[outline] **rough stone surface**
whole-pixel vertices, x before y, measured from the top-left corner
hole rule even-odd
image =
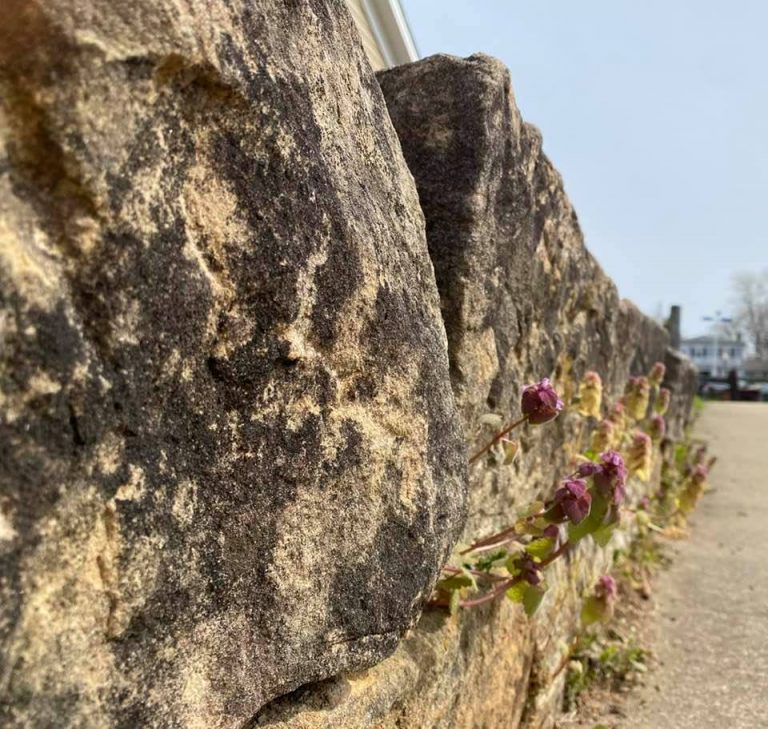
[[[264,702],[302,684],[371,665],[390,653],[412,624],[464,522],[466,481],[464,446],[449,383],[445,336],[415,188],[356,32],[340,0],[277,3],[264,0],[142,0],[129,4],[103,0],[4,0],[0,7],[0,687],[0,725],[11,727],[240,727]]]
[[[487,441],[493,431],[479,421],[489,411],[508,419],[518,416],[521,386],[549,375],[568,403],[585,371],[592,369],[603,375],[606,402],[621,395],[627,376],[646,373],[655,361],[666,359],[668,336],[663,329],[625,301],[588,251],[557,171],[542,152],[539,131],[522,121],[511,91],[509,73],[499,62],[482,55],[465,59],[437,56],[378,75],[407,161],[415,178],[426,219],[428,246],[435,270],[448,339],[452,383],[460,411],[469,453]],[[511,729],[521,724],[531,728],[551,726],[560,705],[564,672],[557,673],[566,643],[577,628],[582,595],[609,566],[609,554],[585,541],[566,563],[556,563],[548,573],[551,588],[536,619],[527,622],[519,608],[508,604],[487,606],[452,618],[428,612],[392,658],[363,675],[343,677],[272,704],[261,713],[256,724],[287,729],[355,728],[400,729]],[[509,525],[518,509],[537,496],[550,495],[573,453],[586,446],[579,415],[565,412],[553,423],[522,432],[519,458],[511,465],[490,467],[481,461],[472,467],[469,521],[463,539],[465,543]],[[692,395],[691,366],[683,357],[668,355],[673,367],[667,382],[678,393],[673,404],[682,427]],[[644,486],[633,483],[630,499],[639,499]]]
[[[677,350],[668,348],[664,360],[666,367],[666,385],[670,387],[672,392],[669,409],[666,415],[667,429],[670,436],[675,439],[682,437],[687,426],[690,422],[693,402],[699,387],[699,379],[697,370],[690,359]]]

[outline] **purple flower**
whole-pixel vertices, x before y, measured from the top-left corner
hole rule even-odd
[[[520,571],[521,576],[531,585],[538,585],[541,581],[541,574],[539,566],[530,555],[526,554],[521,555],[515,562],[515,565]]]
[[[650,478],[653,466],[653,447],[651,439],[647,434],[641,431],[636,431],[633,435],[632,441],[627,451],[627,466],[631,474],[635,474],[643,481],[647,482]]]
[[[624,422],[625,406],[622,401],[618,401],[613,404],[607,419],[615,425],[621,427]]]
[[[589,513],[591,505],[591,495],[587,489],[586,481],[579,479],[570,479],[563,482],[562,486],[556,492],[548,516],[556,521],[564,521],[568,519],[575,524],[579,524]]]
[[[650,394],[650,387],[648,379],[643,376],[638,377],[632,377],[627,384],[624,398],[624,402],[629,413],[634,420],[641,420],[645,417],[649,402]]]
[[[549,538],[554,539],[556,543],[560,537],[560,527],[556,524],[549,524],[543,531],[543,536]]]
[[[595,596],[600,599],[611,600],[615,599],[618,593],[617,586],[614,578],[608,574],[600,577],[595,587]]]
[[[638,502],[638,508],[647,511],[650,509],[650,498],[646,495],[641,498]]]
[[[667,388],[661,387],[653,406],[654,411],[660,415],[664,415],[667,411],[669,407],[671,398],[671,391]]]
[[[706,466],[701,463],[694,468],[692,473],[691,478],[695,485],[700,486],[704,484],[708,476],[708,470]]]
[[[656,362],[653,366],[648,376],[648,379],[651,384],[657,387],[660,385],[663,380],[666,373],[666,367],[664,363],[660,362]]]
[[[579,464],[577,468],[577,475],[582,478],[587,478],[592,476],[601,470],[601,466],[591,461],[586,461]]]
[[[600,418],[602,397],[602,381],[599,374],[593,371],[587,371],[579,387],[579,400],[578,409],[581,414],[588,417]]]
[[[666,431],[666,424],[662,415],[655,415],[650,419],[649,430],[649,434],[654,441],[659,441],[664,438]]]
[[[550,383],[549,379],[545,378],[536,384],[526,386],[523,390],[521,401],[521,408],[524,415],[528,417],[528,422],[535,425],[545,423],[554,419],[563,408],[563,403]]]
[[[623,502],[625,495],[625,489],[627,470],[622,456],[617,451],[608,451],[600,454],[600,469],[593,476],[595,485],[611,503],[618,506]]]
[[[610,419],[605,419],[600,422],[592,434],[590,443],[592,450],[599,452],[609,449],[615,440],[616,434],[614,430],[615,424]]]

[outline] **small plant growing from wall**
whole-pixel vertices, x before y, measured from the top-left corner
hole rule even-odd
[[[582,692],[592,689],[622,690],[644,674],[649,653],[638,643],[636,631],[626,622],[637,609],[637,600],[647,599],[650,594],[649,580],[652,574],[667,561],[659,535],[670,537],[679,536],[685,528],[686,518],[706,488],[706,477],[715,460],[708,454],[705,445],[692,441],[687,434],[682,441],[667,449],[661,466],[662,475],[660,488],[654,493],[643,497],[632,512],[635,518],[636,536],[626,549],[614,552],[614,571],[619,578],[623,595],[636,595],[634,608],[631,599],[619,621],[620,627],[604,625],[612,622],[619,588],[613,577],[607,575],[600,578],[584,600],[581,612],[581,629],[566,650],[558,667],[550,677],[550,682],[567,668],[563,706],[566,712],[576,708]]]
[[[456,610],[475,607],[503,597],[522,604],[527,614],[532,615],[541,603],[547,588],[546,571],[587,537],[604,548],[620,523],[625,503],[628,478],[649,482],[667,428],[664,418],[670,403],[671,391],[661,387],[665,372],[663,363],[656,363],[648,375],[628,380],[623,397],[609,407],[602,418],[603,383],[598,373],[586,372],[572,406],[583,418],[576,441],[580,449],[585,424],[592,424],[587,449],[575,457],[572,472],[566,475],[550,498],[527,505],[509,528],[478,540],[460,551],[451,564],[445,566],[432,598],[432,604]],[[563,412],[564,404],[547,378],[524,388],[520,400],[521,416],[501,428],[469,458],[470,465],[485,457],[493,463],[509,464],[516,456],[517,444],[510,436],[515,429],[526,426],[545,426]],[[656,500],[682,513],[693,507],[703,491],[707,468],[703,462],[696,465],[682,482],[669,471]],[[601,620],[615,596],[615,585],[608,576],[585,601],[585,615]]]

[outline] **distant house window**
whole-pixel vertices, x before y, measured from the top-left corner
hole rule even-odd
[[[730,356],[735,359],[737,356],[737,349],[734,347],[733,346],[730,350]]]
[[[701,351],[701,356],[706,357],[708,356],[708,350],[705,346]]]

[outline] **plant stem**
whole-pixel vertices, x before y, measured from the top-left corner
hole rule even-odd
[[[554,560],[570,551],[573,545],[573,543],[566,541],[559,548],[538,564],[539,569],[542,569],[550,565]]]
[[[502,582],[493,590],[478,598],[460,601],[459,606],[464,608],[473,607],[490,602],[506,592],[506,590],[523,580],[522,574],[507,579]]]
[[[549,683],[555,680],[566,667],[568,665],[578,646],[579,640],[579,636],[576,636],[568,647],[566,652],[552,675],[550,676]]]
[[[520,536],[516,531],[516,527],[512,526],[483,539],[477,541],[467,548],[459,553],[462,556],[469,553],[479,551],[488,551],[493,548],[499,547],[512,541],[516,538]],[[542,511],[517,520],[527,522],[532,521],[543,516],[547,510]]]
[[[514,422],[503,430],[498,432],[490,442],[480,450],[470,457],[469,464],[472,464],[494,446],[497,442],[514,429],[527,421],[528,417],[529,416],[525,415],[518,420]]]
[[[464,608],[473,607],[490,602],[506,592],[511,587],[524,579],[522,575],[508,578],[501,582],[493,589],[480,597],[472,599],[459,601],[459,605]],[[567,553],[573,545],[571,542],[564,542],[559,548],[543,561],[537,564],[541,570],[546,567],[559,557]]]
[[[443,567],[443,571],[452,574],[462,574],[467,572],[476,577],[481,578],[488,579],[489,581],[496,582],[507,579],[502,575],[470,569],[464,570],[447,565]]]
[[[476,542],[464,550],[460,552],[460,555],[464,555],[474,551],[482,550],[486,548],[499,546],[511,540],[511,537],[518,536],[515,531],[515,527],[513,526],[491,536]]]

